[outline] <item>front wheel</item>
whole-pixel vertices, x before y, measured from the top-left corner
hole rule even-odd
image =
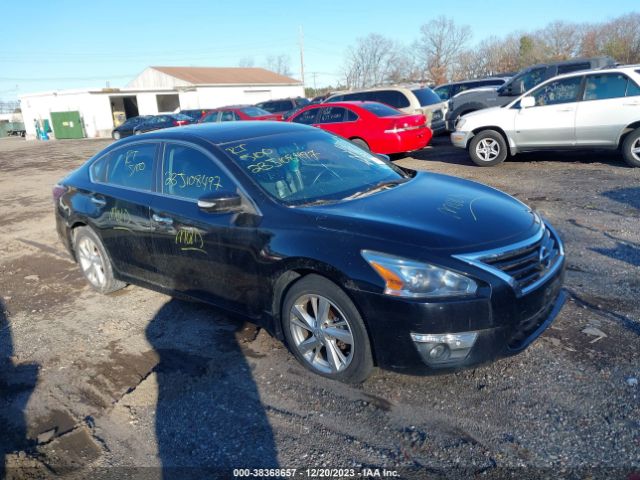
[[[74,230],[74,249],[76,258],[83,274],[93,289],[105,294],[119,290],[125,287],[125,283],[114,278],[112,265],[105,249],[100,239],[92,229],[88,227],[79,227]]]
[[[479,133],[473,137],[469,145],[469,154],[473,162],[479,166],[494,166],[504,162],[507,157],[507,146],[505,141],[501,134],[494,130],[486,130]]]
[[[634,167],[640,167],[640,128],[635,129],[635,130],[628,134],[622,146],[622,151],[624,159],[629,166]]]
[[[296,282],[287,293],[282,310],[282,324],[288,346],[298,361],[314,373],[346,383],[358,383],[364,381],[370,374],[373,368],[373,361],[369,339],[364,323],[356,307],[343,290],[335,284],[323,277],[311,274]]]

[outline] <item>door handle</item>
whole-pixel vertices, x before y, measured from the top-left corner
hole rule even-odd
[[[169,217],[164,217],[153,213],[152,217],[153,221],[154,221],[159,224],[169,226],[173,224],[173,219]]]
[[[99,198],[95,197],[91,197],[90,199],[92,203],[99,207],[104,207],[106,204],[106,200]]]
[[[571,112],[575,110],[571,108],[567,109],[560,109],[556,110],[559,112]]]
[[[640,106],[640,103],[623,103],[624,106],[633,106],[637,107]]]

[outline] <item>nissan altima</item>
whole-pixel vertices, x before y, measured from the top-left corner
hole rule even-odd
[[[520,353],[552,323],[564,301],[562,286],[565,258],[563,243],[552,226],[520,201],[485,185],[448,176],[404,169],[335,135],[306,125],[277,122],[228,122],[167,129],[115,142],[58,183],[53,190],[58,234],[94,290],[108,294],[131,283],[179,297],[198,300],[249,319],[286,343],[293,355],[312,372],[344,382],[363,382],[374,366],[414,374],[453,370]]]

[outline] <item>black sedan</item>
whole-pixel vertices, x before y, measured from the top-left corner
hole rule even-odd
[[[147,121],[153,117],[149,115],[143,116],[137,116],[129,118],[123,123],[117,127],[112,131],[112,138],[116,140],[130,136],[134,134],[133,129],[138,125],[142,123]]]
[[[132,283],[173,295],[202,301],[250,319],[284,341],[299,361],[313,372],[348,383],[365,380],[374,365],[408,373],[428,373],[473,365],[521,352],[550,325],[565,300],[561,290],[565,260],[563,244],[551,226],[518,200],[484,185],[448,176],[405,170],[330,133],[303,125],[275,122],[233,122],[168,129],[120,141],[100,152],[54,187],[57,231],[93,288],[107,294]]]
[[[133,128],[133,134],[136,135],[147,132],[178,126],[182,126],[194,123],[191,117],[180,113],[176,114],[164,114],[152,116],[137,125]]]

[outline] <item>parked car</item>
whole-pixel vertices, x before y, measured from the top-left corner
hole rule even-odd
[[[636,66],[587,71],[559,76],[548,80],[502,108],[498,107],[474,112],[464,116],[458,121],[456,131],[451,134],[451,141],[457,147],[468,148],[471,159],[479,166],[491,166],[503,162],[509,154],[546,149],[567,149],[594,148],[621,149],[624,159],[631,166],[640,168],[640,69]]]
[[[608,57],[596,57],[594,58],[579,58],[565,61],[535,65],[522,70],[503,85],[497,89],[489,88],[482,88],[460,93],[449,101],[446,116],[446,129],[452,132],[455,128],[455,122],[462,116],[468,113],[486,108],[505,105],[545,80],[561,74],[598,68],[613,67],[616,61]]]
[[[385,87],[348,92],[344,92],[333,95],[326,100],[326,102],[351,101],[369,101],[380,102],[410,114],[421,113],[427,117],[427,124],[435,135],[445,131],[444,121],[444,107],[445,103],[429,88],[422,88],[410,89],[403,87]]]
[[[174,295],[206,302],[255,322],[286,343],[293,354],[310,371],[340,381],[357,382],[366,378],[374,366],[413,373],[425,373],[473,365],[521,352],[552,323],[563,303],[562,284],[565,260],[562,241],[550,225],[515,198],[478,183],[439,174],[405,170],[330,133],[304,125],[285,122],[229,122],[168,129],[126,139],[105,148],[53,188],[57,232],[92,287],[102,293],[112,292],[132,283]]]
[[[134,127],[138,125],[143,122],[147,121],[153,117],[149,115],[139,116],[129,118],[123,123],[117,127],[112,131],[112,138],[116,140],[135,134],[133,133]]]
[[[440,97],[442,101],[446,101],[460,93],[467,90],[483,87],[492,87],[497,88],[507,82],[510,77],[489,77],[485,78],[455,82],[439,85],[432,90]]]
[[[294,98],[289,98],[266,101],[256,104],[255,106],[274,114],[284,115],[286,112],[297,109],[310,103],[308,99],[301,97]]]
[[[282,115],[269,113],[269,112],[258,107],[247,105],[240,105],[236,106],[221,107],[217,109],[209,110],[199,121],[199,123],[224,122],[229,121],[239,121],[243,120],[247,121],[254,120],[270,120],[277,121],[282,120]]]
[[[178,113],[188,116],[192,119],[193,123],[198,121],[206,115],[210,110],[211,109],[190,109],[188,110],[182,110]]]
[[[178,126],[184,126],[193,123],[191,117],[179,113],[177,114],[165,114],[153,116],[134,126],[133,133],[135,135],[151,131]]]
[[[375,102],[332,102],[304,107],[286,121],[311,125],[334,133],[351,141],[362,148],[376,153],[387,154],[403,153],[422,149],[428,144],[432,136],[432,132],[426,125],[426,117],[422,114],[406,114],[387,105]]]

